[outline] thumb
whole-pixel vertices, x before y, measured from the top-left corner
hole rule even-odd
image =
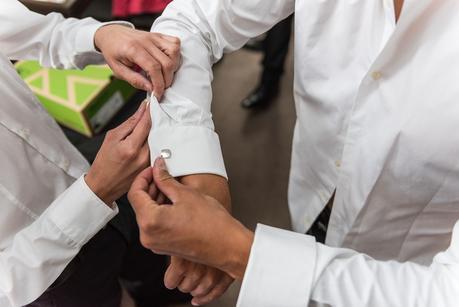
[[[152,198],[150,194],[152,188],[153,182],[153,176],[152,169],[149,167],[140,173],[134,180],[128,193],[128,198],[136,214],[144,214],[145,211],[150,211],[152,206],[154,207],[158,205]]]
[[[177,181],[173,176],[169,174],[165,161],[162,157],[158,157],[155,161],[153,169],[153,175],[154,181],[158,189],[169,199],[174,203],[178,201],[179,195],[184,186]]]

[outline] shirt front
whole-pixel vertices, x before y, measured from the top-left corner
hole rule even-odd
[[[90,63],[102,63],[104,58],[95,49],[93,41],[94,33],[102,24],[91,19],[80,20],[65,19],[59,14],[44,16],[31,12],[16,0],[2,0],[0,12],[0,204],[1,211],[0,220],[0,307],[22,306],[30,303],[41,295],[54,281],[77,254],[82,246],[104,226],[117,212],[117,208],[111,209],[96,196],[85,183],[83,176],[89,165],[79,152],[69,142],[57,124],[48,114],[14,69],[9,59],[39,59],[42,65],[65,68],[81,68]]]
[[[453,226],[459,215],[459,200],[457,154],[459,150],[458,137],[455,133],[459,111],[456,100],[459,95],[457,84],[459,69],[459,1],[406,0],[399,20],[396,24],[393,0],[297,1],[177,0],[170,4],[152,30],[178,36],[182,39],[183,64],[171,89],[167,92],[161,105],[152,104],[153,129],[150,137],[152,141],[152,154],[158,155],[162,148],[172,148],[172,157],[167,161],[172,173],[181,175],[198,171],[224,175],[224,168],[219,162],[221,155],[213,130],[210,113],[212,64],[226,52],[240,48],[248,39],[262,33],[295,11],[295,79],[294,90],[297,118],[294,134],[289,192],[289,204],[295,231],[305,233],[336,189],[336,194],[327,240],[328,245],[350,247],[379,259],[411,260],[430,264],[434,255],[448,246]],[[178,131],[186,130],[184,145]],[[174,137],[166,140],[169,131]]]

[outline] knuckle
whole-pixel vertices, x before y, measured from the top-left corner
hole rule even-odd
[[[161,64],[158,62],[154,61],[149,64],[149,69],[152,71],[161,71]]]
[[[105,139],[108,140],[110,140],[114,138],[114,136],[116,133],[114,129],[112,129],[108,131],[107,132],[105,136]]]
[[[175,66],[174,62],[171,60],[169,60],[165,62],[164,65],[164,69],[168,71],[170,71],[174,70]]]
[[[149,236],[144,234],[141,232],[139,237],[141,245],[149,249],[154,249],[155,247],[152,241]]]
[[[136,55],[138,47],[137,42],[136,42],[132,40],[126,44],[125,49],[126,54],[133,56]]]
[[[136,150],[134,148],[130,147],[123,147],[120,154],[121,154],[121,158],[128,160],[131,160],[136,157]]]
[[[172,36],[171,37],[170,41],[174,44],[179,45],[181,44],[181,42],[180,38]]]

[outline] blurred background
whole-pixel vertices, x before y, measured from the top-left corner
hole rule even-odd
[[[278,43],[275,36],[268,44],[266,35],[251,41],[246,48],[225,56],[214,68],[214,89],[213,112],[216,129],[219,134],[230,182],[234,216],[251,229],[255,229],[257,223],[262,223],[282,228],[290,228],[290,224],[287,203],[287,191],[292,134],[295,118],[293,97],[292,72],[293,61],[289,46],[292,43],[284,36]],[[139,28],[149,30],[153,21],[161,13],[148,11],[132,13],[126,5],[129,1],[112,1],[119,4],[118,16],[113,15],[114,8],[111,0],[52,0],[48,1],[22,0],[31,9],[42,12],[59,11],[68,16],[84,17],[90,16],[103,21],[122,19],[131,21]],[[69,138],[91,162],[104,137],[104,132],[120,123],[131,114],[145,97],[145,93],[136,91],[126,103],[101,131],[89,137],[66,127],[63,128]],[[236,282],[223,297],[209,306],[218,307],[235,306],[240,285]],[[266,70],[274,64],[284,69],[284,75],[278,68],[273,68],[270,77]],[[266,59],[267,48],[274,49],[272,59]],[[290,22],[284,25],[284,32],[291,27]],[[185,304],[173,306],[190,306]]]

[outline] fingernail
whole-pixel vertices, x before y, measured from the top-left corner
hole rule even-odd
[[[164,158],[160,156],[160,157],[157,158],[155,164],[157,168],[158,166],[158,169],[165,171],[167,171],[167,168]]]

